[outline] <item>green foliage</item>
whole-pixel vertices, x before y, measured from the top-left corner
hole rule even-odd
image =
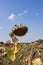
[[[13,50],[7,50],[6,52],[8,57],[13,61],[15,60],[15,54]]]

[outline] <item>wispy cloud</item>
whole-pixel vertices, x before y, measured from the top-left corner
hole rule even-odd
[[[29,12],[27,11],[29,10],[24,10],[23,12],[18,14],[18,16],[21,16]]]
[[[8,19],[13,20],[15,19],[15,14],[13,13],[11,13],[8,18]]]
[[[0,26],[0,30],[2,30],[4,28]]]
[[[39,14],[40,13],[36,13],[37,17]]]

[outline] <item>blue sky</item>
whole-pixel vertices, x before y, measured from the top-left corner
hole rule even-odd
[[[2,41],[6,42],[7,40],[11,40],[11,37],[10,39],[9,34],[12,29],[12,28],[15,24],[19,25],[21,23],[24,25],[28,26],[29,29],[27,34],[26,35],[22,37],[18,37],[20,43],[21,42],[30,42],[41,38],[42,40],[43,38],[43,0],[0,0],[0,41]]]

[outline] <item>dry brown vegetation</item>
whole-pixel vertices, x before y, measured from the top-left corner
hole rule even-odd
[[[6,50],[11,48],[13,44],[5,44],[2,42],[0,42],[0,48],[2,47],[4,48],[0,49],[0,61],[0,65],[43,65],[43,40],[37,40],[39,41],[35,41],[31,43],[26,43],[28,44],[24,43],[21,44],[19,42],[18,45],[20,45],[20,48],[16,54],[16,58],[13,62],[11,59],[10,60],[6,53],[3,53],[7,51]]]

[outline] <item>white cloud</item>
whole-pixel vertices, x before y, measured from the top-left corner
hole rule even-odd
[[[14,13],[12,13],[8,16],[8,20],[9,19],[13,21],[14,20],[16,15]],[[19,16],[21,16],[29,12],[27,11],[29,10],[25,10],[21,13],[17,14]]]
[[[29,10],[24,10],[24,12],[18,14],[18,16],[21,16],[29,12],[27,11]]]
[[[8,18],[8,19],[13,20],[15,19],[15,14],[13,13],[11,13]]]

